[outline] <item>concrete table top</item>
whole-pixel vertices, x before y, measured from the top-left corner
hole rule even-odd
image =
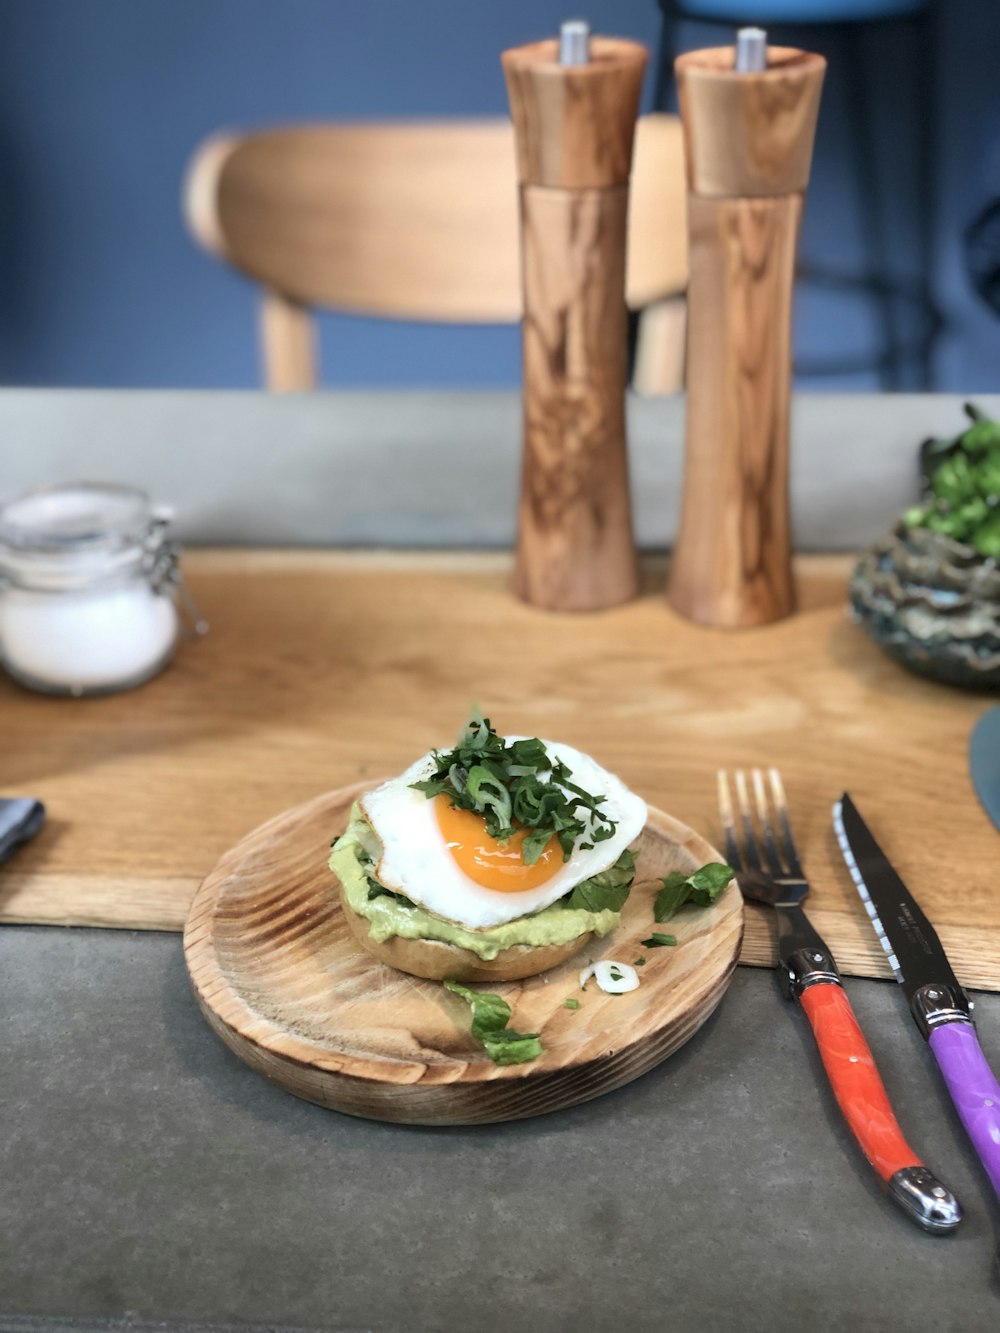
[[[847,1133],[823,1078],[804,1015],[781,1000],[774,973],[740,968],[719,1011],[680,1053],[625,1089],[556,1115],[496,1126],[442,1129],[396,1127],[348,1118],[293,1099],[248,1070],[209,1032],[189,992],[178,935],[7,926],[1,933],[0,1327],[7,1330],[294,1328],[334,1330],[735,1330],[991,1330],[999,1326],[1000,1290],[992,1273],[995,1218],[991,1192],[893,983],[848,981],[849,990],[910,1139],[962,1199],[967,1219],[955,1238],[924,1236],[883,1197]],[[976,1008],[986,1054],[1000,1066],[1000,995],[981,995]]]
[[[178,533],[186,542],[213,545],[384,545],[396,547],[508,547],[514,539],[521,450],[521,397],[515,391],[339,391],[292,395],[240,392],[2,389],[0,395],[0,503],[33,486],[86,479],[136,484],[176,510]],[[927,435],[954,436],[967,424],[960,395],[799,394],[792,407],[791,512],[796,550],[856,550],[881,536],[918,495],[917,446]],[[664,549],[676,536],[683,469],[684,399],[628,397],[630,465],[636,538],[642,548]],[[1000,417],[1000,395],[983,394],[974,399],[984,411]]]

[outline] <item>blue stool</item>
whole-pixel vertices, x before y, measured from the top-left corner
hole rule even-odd
[[[689,17],[710,21],[715,20],[732,24],[750,24],[789,23],[796,24],[819,23],[863,22],[914,14],[927,8],[926,0],[763,0],[759,5],[746,0],[682,0],[675,7]]]
[[[931,289],[930,274],[934,253],[933,196],[934,74],[932,0],[659,0],[663,25],[656,64],[655,109],[664,110],[673,97],[673,59],[678,50],[677,29],[684,20],[738,27],[756,23],[768,29],[769,43],[815,48],[830,59],[829,79],[838,80],[845,91],[849,133],[854,147],[854,172],[859,195],[859,214],[866,260],[862,273],[843,273],[812,264],[803,267],[803,280],[836,290],[855,291],[870,301],[878,321],[878,349],[874,359],[846,358],[796,366],[806,375],[846,374],[875,369],[883,389],[932,388],[934,348],[944,323]],[[871,128],[874,121],[872,86],[865,67],[869,41],[906,28],[915,53],[911,74],[918,135],[914,187],[919,273],[911,279],[891,276],[894,248],[888,233],[888,192],[878,164]],[[804,41],[788,40],[781,25],[811,29]]]

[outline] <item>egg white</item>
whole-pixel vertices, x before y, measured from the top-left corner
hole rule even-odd
[[[569,858],[545,884],[520,892],[498,892],[477,884],[460,869],[443,838],[436,815],[435,802],[409,785],[429,777],[436,767],[433,753],[426,754],[402,774],[364,795],[359,802],[382,847],[375,874],[379,882],[438,916],[473,929],[488,928],[543,909],[571,891],[574,886],[613,865],[646,824],[647,804],[587,755],[563,744],[543,741],[550,756],[563,762],[570,771],[574,783],[589,793],[606,797],[599,809],[618,825],[612,837],[586,850],[577,845]]]

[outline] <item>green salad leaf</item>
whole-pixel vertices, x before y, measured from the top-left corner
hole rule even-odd
[[[653,932],[650,937],[641,941],[644,946],[649,948],[675,946],[677,942],[674,935],[657,932]]]
[[[670,920],[683,905],[689,902],[702,907],[712,905],[734,877],[734,870],[724,863],[708,863],[686,877],[680,872],[673,872],[665,878],[654,902],[654,918],[659,923]]]
[[[628,898],[635,872],[635,858],[632,852],[626,848],[612,866],[592,877],[576,885],[568,895],[560,901],[562,906],[573,909],[582,909],[594,912],[605,910],[620,911]]]
[[[472,1011],[471,1035],[482,1043],[487,1053],[497,1065],[510,1065],[527,1062],[538,1058],[542,1052],[539,1034],[521,1034],[507,1027],[511,1014],[510,1008],[500,996],[474,991],[456,982],[445,980],[444,987],[467,1001]]]
[[[429,798],[445,794],[454,806],[484,815],[487,834],[504,842],[520,829],[530,830],[521,845],[524,864],[535,865],[553,836],[558,842],[566,862],[579,838],[586,836],[589,846],[611,838],[617,825],[599,809],[606,797],[588,793],[571,781],[571,771],[564,763],[549,756],[542,740],[531,737],[509,743],[497,734],[489,720],[474,712],[454,750],[444,753],[434,751],[435,768],[429,778],[410,784]]]

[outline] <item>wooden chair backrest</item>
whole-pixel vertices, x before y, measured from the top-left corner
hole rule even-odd
[[[507,120],[291,127],[238,136],[218,135],[207,141],[192,158],[185,189],[185,211],[191,231],[203,246],[260,282],[265,289],[263,333],[267,383],[273,388],[310,388],[316,376],[311,307],[428,322],[516,323],[521,313],[517,192],[513,132]],[[682,291],[686,285],[685,193],[681,131],[677,117],[657,114],[640,118],[636,137],[629,230],[628,302],[635,309]]]

